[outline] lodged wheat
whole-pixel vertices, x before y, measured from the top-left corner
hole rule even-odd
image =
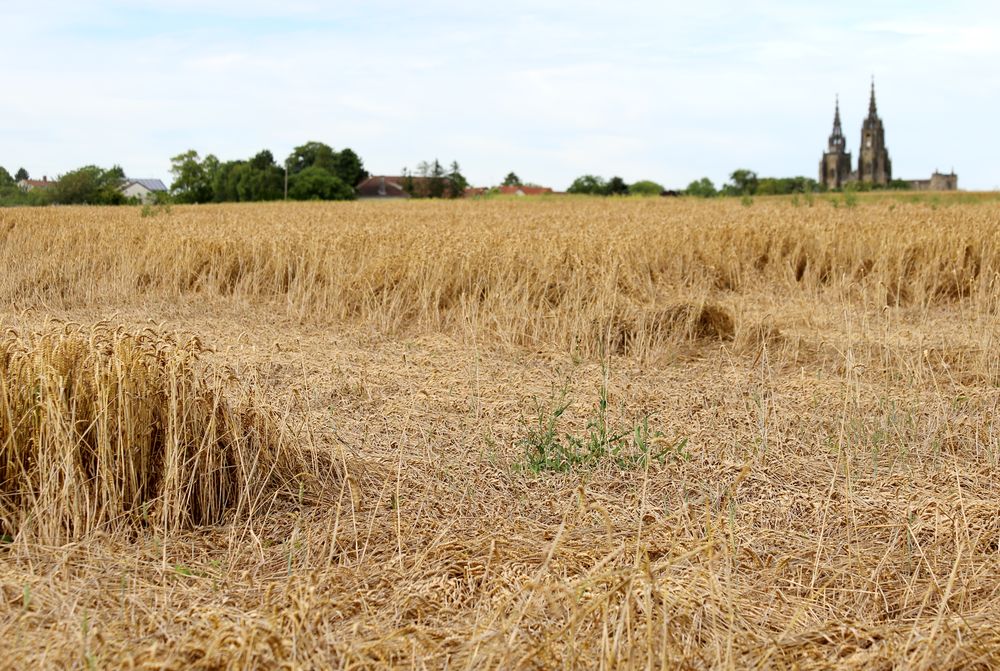
[[[220,522],[229,510],[244,514],[253,508],[261,495],[300,469],[298,453],[283,431],[277,417],[255,401],[238,382],[204,364],[197,339],[185,342],[148,331],[132,333],[100,326],[90,329],[67,326],[45,332],[19,333],[10,329],[0,339],[0,524],[5,535],[24,534],[49,541],[82,536],[98,528],[118,528],[150,524],[169,529]]]

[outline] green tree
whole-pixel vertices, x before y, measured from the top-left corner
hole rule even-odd
[[[808,193],[814,193],[819,191],[819,183],[814,179],[801,176],[797,176],[789,179],[789,183],[790,193],[799,193],[803,194]]]
[[[591,175],[584,175],[575,179],[567,191],[568,193],[575,194],[606,195],[607,191],[607,184],[602,177]]]
[[[432,162],[422,161],[417,164],[415,170],[411,171],[404,167],[402,171],[402,189],[413,197],[418,198],[440,198],[449,197],[453,198],[463,196],[468,183],[466,179],[462,174],[458,162],[453,160],[447,172],[438,159],[434,159]]]
[[[345,148],[336,154],[334,162],[334,169],[333,173],[348,185],[354,187],[364,180],[368,178],[369,174],[364,168],[362,160],[354,151],[349,148]]]
[[[783,195],[807,193],[815,192],[819,190],[819,186],[815,179],[798,176],[799,177],[781,178],[759,178],[756,190],[756,195]]]
[[[432,198],[442,198],[445,194],[447,186],[446,179],[446,174],[443,167],[437,158],[430,166],[428,188],[428,196]]]
[[[118,165],[108,170],[92,165],[72,171],[61,176],[51,189],[51,200],[56,203],[68,204],[115,205],[124,204],[127,200],[121,190],[121,186],[124,179],[124,172]]]
[[[246,170],[245,161],[228,161],[220,164],[213,172],[212,183],[213,202],[234,202],[239,200],[239,184],[242,174]]]
[[[210,180],[214,178],[216,172],[219,168],[221,164],[220,160],[213,154],[208,154],[203,160],[201,164],[206,175]]]
[[[212,176],[200,160],[198,152],[193,149],[172,158],[170,171],[174,176],[174,180],[171,186],[171,192],[177,203],[203,203],[213,201]]]
[[[504,186],[522,186],[523,184],[521,180],[516,173],[510,171],[505,177],[501,185]]]
[[[620,176],[614,176],[607,182],[605,193],[608,195],[629,195],[629,186]]]
[[[259,152],[253,157],[249,161],[250,166],[255,170],[261,171],[265,171],[270,168],[275,167],[275,161],[272,152],[266,149]]]
[[[311,141],[295,148],[286,160],[290,176],[298,173],[309,167],[321,167],[332,174],[336,174],[336,154],[330,146],[320,142]]]
[[[290,176],[298,173],[309,167],[319,167],[338,177],[343,181],[353,187],[368,177],[368,173],[364,168],[363,163],[357,153],[347,147],[338,153],[330,146],[320,142],[310,141],[305,144],[295,148],[286,160]]]
[[[685,195],[707,198],[713,197],[717,195],[717,190],[712,181],[708,177],[704,177],[699,180],[692,181],[684,191]]]
[[[15,180],[6,169],[0,166],[0,188],[4,188],[13,186],[15,184]]]
[[[402,189],[408,194],[415,197],[415,180],[408,168],[404,167],[402,170]]]
[[[353,188],[338,177],[318,166],[313,166],[304,169],[289,179],[289,197],[296,200],[351,200],[356,196]]]
[[[452,161],[449,172],[447,176],[447,191],[451,198],[458,198],[463,196],[468,185],[468,182],[461,172],[457,161]]]
[[[737,169],[730,176],[730,182],[726,184],[723,190],[726,195],[755,195],[758,187],[758,177],[756,173],[750,170],[744,169]]]
[[[15,180],[18,181],[30,179],[28,171],[24,168],[20,167],[15,175]]]
[[[280,200],[284,195],[284,178],[283,169],[277,165],[271,152],[267,150],[263,150],[247,161],[230,161],[214,165],[208,164],[208,158],[202,163],[206,175],[211,181],[212,201],[217,202],[247,202]]]
[[[262,150],[248,161],[245,169],[240,176],[239,187],[240,201],[262,201],[277,200],[283,198],[283,169],[276,164],[272,153],[268,150]]]
[[[650,180],[641,180],[629,186],[629,193],[633,195],[646,196],[658,196],[664,191],[664,187],[660,184]]]
[[[50,193],[53,202],[61,204],[96,204],[98,192],[100,188],[100,177],[103,171],[98,166],[87,166],[70,172],[61,176],[58,182],[51,188]]]

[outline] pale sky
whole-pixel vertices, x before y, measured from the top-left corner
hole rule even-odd
[[[806,2],[802,0],[665,2],[513,0],[495,4],[430,0],[345,2],[244,0],[0,1],[0,59],[4,63],[0,113],[0,164],[12,173],[22,165],[35,177],[56,175],[86,164],[122,165],[129,176],[169,179],[169,158],[190,148],[226,159],[246,158],[266,147],[281,161],[295,145],[311,140],[356,150],[372,174],[394,174],[425,159],[458,160],[471,184],[492,185],[513,169],[523,179],[563,190],[579,174],[621,175],[627,182],[650,178],[675,189],[705,175],[721,184],[734,168],[751,168],[763,176],[815,176],[832,125],[834,97],[839,93],[845,133],[855,160],[873,74],[895,178],[927,178],[934,169],[957,171],[962,189],[1000,189],[1000,141],[995,120],[1000,112],[1000,4],[995,0]]]

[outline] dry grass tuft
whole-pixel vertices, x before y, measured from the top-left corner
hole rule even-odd
[[[262,406],[245,385],[202,362],[202,348],[196,339],[185,342],[150,332],[133,333],[101,327],[90,329],[68,326],[58,330],[24,334],[10,330],[0,338],[0,525],[2,533],[51,542],[80,538],[95,530],[153,525],[169,530],[221,522],[228,511],[245,515],[261,504],[261,497],[302,470],[302,459],[273,412]]]
[[[705,304],[700,306],[683,305],[681,310],[683,314],[687,316],[689,327],[694,337],[721,340],[731,340],[735,334],[734,321],[728,310],[717,304]]]
[[[619,355],[639,354],[672,343],[699,341],[732,341],[735,332],[734,319],[727,309],[717,303],[698,303],[686,301],[653,308],[632,306],[616,310],[607,325],[597,324],[597,332],[592,334],[590,343],[580,349],[594,351],[593,344],[607,338],[607,352]]]

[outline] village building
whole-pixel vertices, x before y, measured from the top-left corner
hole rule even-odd
[[[892,164],[886,145],[884,125],[878,114],[873,80],[871,88],[868,116],[862,121],[861,142],[857,170],[852,170],[852,155],[847,150],[846,139],[843,133],[838,100],[835,106],[835,114],[832,132],[828,139],[828,146],[820,162],[819,171],[819,183],[830,189],[840,189],[851,183],[863,183],[879,187],[886,187],[893,183]],[[904,180],[912,190],[938,191],[943,190],[958,190],[958,179],[956,173],[943,174],[936,171],[928,180]]]
[[[359,199],[403,199],[410,198],[411,194],[404,189],[405,177],[401,176],[371,176],[357,185],[356,192]],[[421,179],[412,177],[411,180]]]
[[[945,191],[958,189],[958,179],[953,170],[949,173],[940,173],[936,169],[929,180],[910,180],[910,185],[913,190],[924,191]]]
[[[121,184],[121,191],[128,198],[134,198],[143,204],[147,204],[155,202],[159,194],[166,194],[168,190],[166,186],[161,180],[148,178],[144,179],[128,178]]]
[[[451,181],[446,177],[437,178],[425,176],[403,175],[401,176],[370,176],[355,187],[356,194],[359,199],[399,199],[436,197],[449,198],[453,197]]]
[[[501,186],[497,188],[498,193],[506,195],[527,196],[546,195],[554,193],[551,188],[531,185],[514,185],[510,186]]]
[[[47,176],[43,176],[42,180],[23,179],[18,181],[17,185],[20,190],[24,192],[28,192],[37,189],[46,189],[55,186],[58,182],[54,180],[51,181],[47,179]]]

